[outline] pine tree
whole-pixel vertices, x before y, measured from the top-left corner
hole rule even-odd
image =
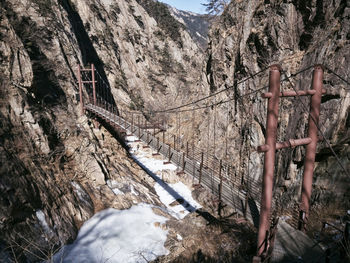
[[[207,0],[207,2],[206,4],[202,4],[206,7],[206,12],[210,15],[216,16],[217,15],[221,14],[224,9],[226,6],[230,1],[228,0]]]

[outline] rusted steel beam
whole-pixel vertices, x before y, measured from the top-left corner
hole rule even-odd
[[[138,116],[138,140],[140,140],[141,133],[140,124],[140,116]]]
[[[201,159],[199,171],[199,186],[201,184],[202,174],[203,164],[204,154],[205,153],[201,152]]]
[[[180,158],[182,158],[182,170],[176,174],[180,175],[183,174],[184,174],[185,170],[185,164],[186,166],[185,157],[185,153],[183,152]],[[179,163],[180,165],[180,162]]]
[[[311,195],[312,188],[313,174],[315,162],[316,149],[318,138],[318,124],[319,120],[320,108],[322,93],[323,81],[323,77],[324,71],[322,65],[316,65],[314,68],[312,83],[312,89],[316,91],[316,92],[311,98],[310,112],[308,124],[308,137],[312,139],[312,142],[307,145],[306,150],[306,155],[304,165],[304,169],[302,186],[301,203],[300,209],[305,212],[305,220],[307,220],[309,214],[309,210]]]
[[[171,163],[171,148],[169,143],[168,146],[168,161],[166,162],[164,162],[164,164],[168,164]]]
[[[185,169],[185,164],[186,166],[185,158],[185,154],[183,151],[182,158],[182,170],[184,173]]]
[[[279,106],[280,82],[280,73],[281,69],[279,65],[274,65],[270,67],[269,82],[269,90],[272,94],[272,97],[268,99],[267,123],[266,124],[266,143],[269,147],[269,151],[265,152],[264,161],[264,169],[262,190],[261,199],[261,205],[259,222],[258,241],[258,255],[260,256],[265,251],[263,244],[266,239],[266,233],[270,226],[271,207],[272,203],[273,180],[274,172],[275,154],[276,148],[277,126],[277,122]]]
[[[312,89],[310,90],[303,90],[295,91],[293,90],[280,92],[280,97],[289,97],[304,96],[313,95],[317,92],[316,91]],[[266,92],[268,93],[263,93],[262,96],[264,98],[270,98],[272,97],[272,93],[270,92]],[[322,89],[322,94],[325,94],[326,92],[326,90],[324,89]]]
[[[159,144],[159,137],[157,137],[157,154],[159,154],[160,147]]]
[[[96,83],[96,81],[82,81],[83,84],[92,84]]]
[[[221,217],[222,201],[222,180],[223,182],[222,173],[222,160],[220,160],[219,169],[219,181],[220,179],[219,186],[219,190],[218,188],[219,193],[219,197],[218,212],[219,217]]]
[[[276,149],[291,148],[295,148],[296,146],[307,145],[312,142],[311,138],[302,138],[300,139],[289,139],[289,140],[284,142],[280,142],[276,144]]]
[[[193,158],[195,157],[192,158],[193,164],[193,169],[192,173],[194,174],[192,174],[193,178],[195,178],[196,170],[196,160]]]
[[[80,101],[81,115],[85,114],[84,113],[84,108],[83,91],[83,85],[81,77],[81,72],[82,70],[79,64],[78,67],[78,76],[79,92]]]
[[[150,132],[146,131],[146,141],[149,146],[149,133]]]
[[[276,150],[282,149],[285,148],[293,148],[295,147],[309,144],[312,140],[311,138],[303,138],[299,139],[289,139],[289,140],[284,142],[280,142],[276,143]],[[257,151],[260,152],[267,152],[269,149],[269,145],[265,144],[264,145],[258,146]]]

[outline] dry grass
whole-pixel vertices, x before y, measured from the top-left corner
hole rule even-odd
[[[344,223],[344,218],[347,213],[347,210],[345,205],[339,202],[335,202],[331,204],[320,205],[316,208],[313,208],[310,212],[307,228],[307,233],[311,238],[315,239],[325,246],[330,248],[331,254],[337,254],[350,262],[350,246],[349,242],[343,239]],[[328,227],[324,227],[326,222]]]

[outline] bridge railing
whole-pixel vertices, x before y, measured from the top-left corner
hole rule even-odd
[[[137,137],[146,144],[153,149],[154,153],[162,154],[165,159],[179,167],[179,171],[191,175],[198,181],[198,185],[204,186],[210,190],[213,195],[219,197],[213,202],[222,207],[224,203],[234,208],[236,212],[244,215],[253,222],[257,220],[259,209],[260,193],[259,182],[246,182],[245,180],[237,179],[229,170],[228,165],[224,165],[220,161],[216,168],[207,163],[201,158],[202,154],[195,156],[191,155],[187,156],[185,152],[180,150],[174,149],[170,144],[162,140],[161,136],[157,136],[153,128],[153,134],[151,131],[152,129],[147,129],[148,125],[144,125],[143,128],[128,120],[117,115],[115,110],[110,111],[110,107],[106,106],[109,103],[103,103],[99,105],[94,105],[89,103],[85,105],[85,109],[104,119],[112,125],[116,125],[128,133]]]

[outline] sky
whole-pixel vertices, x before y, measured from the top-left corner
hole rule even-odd
[[[161,2],[166,3],[178,9],[187,11],[191,11],[196,13],[203,14],[205,13],[205,7],[201,4],[208,2],[205,0],[158,0]]]

